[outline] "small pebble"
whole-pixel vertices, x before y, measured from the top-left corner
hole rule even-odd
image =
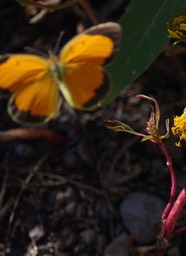
[[[85,243],[88,244],[94,244],[96,241],[96,236],[95,232],[91,229],[87,229],[83,231],[80,233],[80,235]]]
[[[37,225],[39,226],[35,226],[32,230],[29,231],[29,236],[31,240],[38,241],[44,234],[44,230],[42,225]]]
[[[129,256],[128,249],[129,251],[129,246],[128,237],[126,233],[123,233],[121,234],[116,238],[106,247],[105,251],[104,256]]]

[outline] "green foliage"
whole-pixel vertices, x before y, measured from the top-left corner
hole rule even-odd
[[[105,104],[113,100],[125,87],[131,83],[143,73],[156,58],[164,49],[170,39],[166,36],[168,35],[167,28],[167,22],[177,13],[184,10],[186,4],[186,0],[133,0],[120,20],[123,31],[121,49],[117,60],[110,66],[107,69],[111,76],[113,81],[113,85],[109,94],[103,102]]]

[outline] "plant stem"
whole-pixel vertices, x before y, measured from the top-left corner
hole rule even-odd
[[[181,211],[177,211],[173,210],[175,205],[176,205],[176,201],[174,204],[174,200],[176,195],[176,180],[175,173],[173,165],[172,160],[165,146],[162,141],[163,140],[159,140],[158,144],[166,159],[166,164],[170,172],[171,176],[171,188],[169,201],[163,212],[162,217],[162,225],[157,241],[157,251],[155,252],[155,256],[163,256],[165,253],[166,248],[169,246],[169,239],[171,238],[173,230],[174,230],[176,222],[179,216],[180,212]]]
[[[176,194],[176,180],[175,173],[173,165],[172,160],[165,146],[162,141],[161,145],[160,143],[159,145],[166,159],[166,164],[170,171],[171,177],[171,185],[170,198],[168,203],[163,212],[162,217],[162,221],[163,223],[166,219],[173,205]]]
[[[186,188],[183,188],[174,204],[171,209],[166,220],[165,221],[162,226],[157,244],[162,247],[156,250],[158,251],[155,252],[155,256],[163,256],[167,247],[169,246],[169,242],[173,234],[180,232],[186,229],[186,227],[181,228],[176,231],[175,228],[176,225],[179,217],[186,203]]]
[[[176,224],[181,213],[186,203],[186,188],[183,188],[181,192],[179,194],[168,216],[165,223],[164,224],[164,238],[168,240],[170,240],[171,237],[174,231]]]

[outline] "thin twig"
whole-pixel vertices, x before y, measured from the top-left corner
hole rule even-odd
[[[6,191],[7,183],[8,175],[9,173],[9,169],[7,168],[5,168],[5,172],[4,179],[3,180],[1,189],[0,194],[0,212],[3,204],[3,202],[4,196]]]
[[[73,180],[60,175],[58,175],[51,173],[47,173],[41,172],[38,174],[49,178],[51,178],[59,181],[59,183],[54,183],[54,185],[58,184],[56,185],[64,184],[64,182],[71,184],[79,188],[87,190],[94,193],[98,195],[104,196],[104,192],[103,191],[96,188],[94,188],[88,185],[82,183],[78,181]],[[33,184],[32,185],[33,187]]]
[[[48,158],[49,154],[47,154],[39,160],[37,164],[35,165],[33,169],[28,175],[24,181],[24,183],[22,185],[20,192],[18,194],[13,206],[12,212],[11,213],[9,219],[7,230],[5,241],[5,249],[9,240],[11,232],[13,221],[14,223],[14,220],[16,212],[18,206],[24,191],[25,191],[28,185],[34,176],[40,169],[42,165],[47,158]]]
[[[108,176],[107,181],[108,185],[112,183],[113,179],[113,174],[115,170],[116,165],[118,162],[123,156],[126,151],[134,145],[134,143],[140,140],[139,137],[135,137],[133,138],[127,143],[123,145],[121,149],[117,151],[117,153],[114,158],[111,165],[109,170],[108,171]]]
[[[87,0],[78,0],[78,2],[83,8],[86,12],[89,17],[94,25],[98,24],[99,22],[95,14],[89,4]]]

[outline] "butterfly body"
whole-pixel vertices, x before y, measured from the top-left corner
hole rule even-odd
[[[50,62],[49,69],[50,77],[51,75],[56,83],[57,84],[63,81],[63,77],[64,65],[58,60],[57,56],[53,55],[50,56]]]
[[[70,106],[79,109],[91,109],[97,106],[109,90],[110,80],[106,72],[104,71],[103,66],[110,63],[114,58],[119,49],[121,30],[120,26],[116,23],[109,22],[95,26],[85,31],[81,34],[75,37],[63,47],[58,56],[50,54],[49,59],[35,55],[23,54],[6,55],[0,57],[0,83],[1,95],[6,95],[8,91],[12,95],[9,101],[8,112],[13,119],[18,122],[32,124],[37,124],[49,121],[57,113],[59,102],[59,91],[61,91],[63,96]]]

